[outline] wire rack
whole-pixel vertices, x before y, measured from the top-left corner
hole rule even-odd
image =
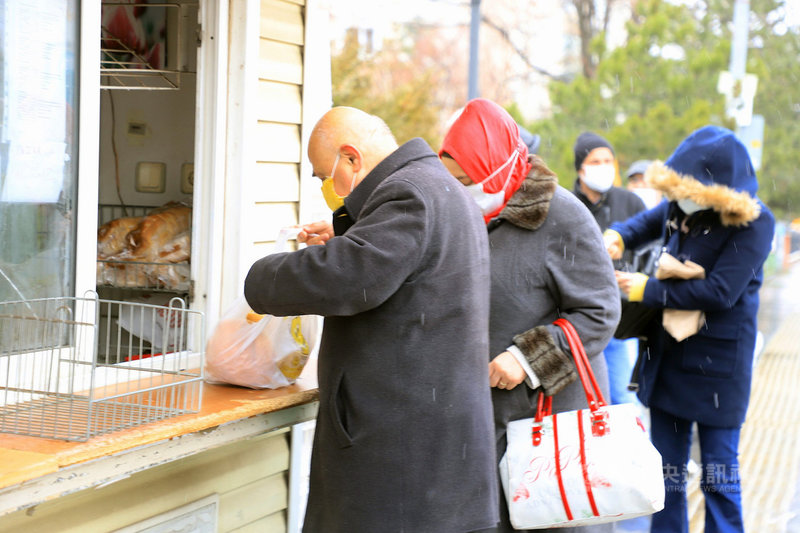
[[[152,291],[181,292],[189,292],[191,285],[191,273],[188,262],[174,263],[160,263],[129,261],[97,260],[97,285],[107,287],[141,289]]]
[[[177,2],[147,2],[147,7],[165,10],[168,21],[166,29],[168,40],[161,44],[166,45],[166,63],[177,68],[157,68],[153,67],[144,50],[137,51],[107,27],[101,25],[101,61],[100,65],[101,81],[101,89],[144,90],[180,90],[182,70],[176,66],[182,57],[183,40],[182,35],[184,30],[180,21],[183,6]],[[116,8],[132,10],[136,8],[131,2],[120,0],[102,1],[103,10]],[[130,29],[131,33],[135,31],[134,27]],[[175,20],[171,25],[168,20]],[[123,33],[127,38],[128,33]]]
[[[0,432],[82,442],[94,436],[197,411],[201,408],[202,386],[203,346],[199,339],[205,338],[203,313],[186,308],[184,301],[175,297],[165,306],[104,300],[94,295],[81,298],[67,297],[7,302],[0,302]]]

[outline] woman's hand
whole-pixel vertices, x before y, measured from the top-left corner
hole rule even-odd
[[[489,364],[489,368],[490,386],[510,390],[524,381],[527,376],[524,369],[517,360],[514,355],[507,351],[504,351],[493,359]]]
[[[616,280],[622,292],[628,297],[629,301],[633,302],[642,300],[645,286],[649,277],[643,274],[636,272],[615,271]]]
[[[309,245],[318,245],[325,244],[328,240],[334,236],[334,232],[332,224],[326,221],[319,221],[310,224],[302,225],[300,231],[297,236],[297,242]]]
[[[619,233],[613,230],[606,230],[603,234],[603,238],[606,249],[611,259],[616,260],[621,258],[624,250],[623,242]]]

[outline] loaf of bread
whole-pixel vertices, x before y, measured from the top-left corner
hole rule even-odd
[[[158,262],[177,263],[190,260],[191,244],[191,234],[187,231],[176,236],[162,247],[158,253]]]
[[[192,208],[180,205],[155,212],[143,218],[135,228],[126,235],[126,249],[119,255],[122,259],[145,262],[159,262],[159,253],[181,234],[188,234],[191,226],[191,218]]]
[[[133,230],[139,223],[143,217],[124,217],[109,221],[98,228],[97,236],[98,250],[97,249],[98,259],[106,259],[123,251],[126,246],[126,238],[129,232]]]
[[[145,217],[125,217],[113,220],[103,225],[98,231],[98,283],[120,287],[165,288],[184,290],[188,285],[190,274],[188,263],[191,252],[191,227],[192,209],[184,204],[172,202],[153,210]]]

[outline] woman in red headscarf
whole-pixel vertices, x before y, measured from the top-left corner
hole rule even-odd
[[[491,261],[491,286],[489,370],[495,416],[498,462],[506,448],[506,429],[508,422],[533,416],[539,389],[553,396],[553,413],[585,407],[586,399],[576,373],[566,338],[553,321],[562,317],[570,321],[578,332],[604,395],[608,395],[607,371],[602,351],[613,334],[619,318],[619,296],[613,269],[596,222],[584,205],[570,192],[558,185],[557,177],[537,155],[530,155],[520,136],[519,127],[507,112],[490,100],[476,99],[468,103],[447,132],[439,154],[444,165],[469,191],[483,212],[489,234]],[[513,532],[504,502],[498,532]],[[580,531],[613,531],[613,524],[583,527]]]

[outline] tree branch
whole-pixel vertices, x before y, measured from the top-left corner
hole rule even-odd
[[[570,81],[570,76],[566,75],[558,75],[534,64],[528,56],[526,52],[516,45],[511,39],[508,31],[492,21],[482,14],[481,19],[482,22],[497,32],[515,52],[531,69],[540,74],[550,78],[556,81],[566,82]]]

